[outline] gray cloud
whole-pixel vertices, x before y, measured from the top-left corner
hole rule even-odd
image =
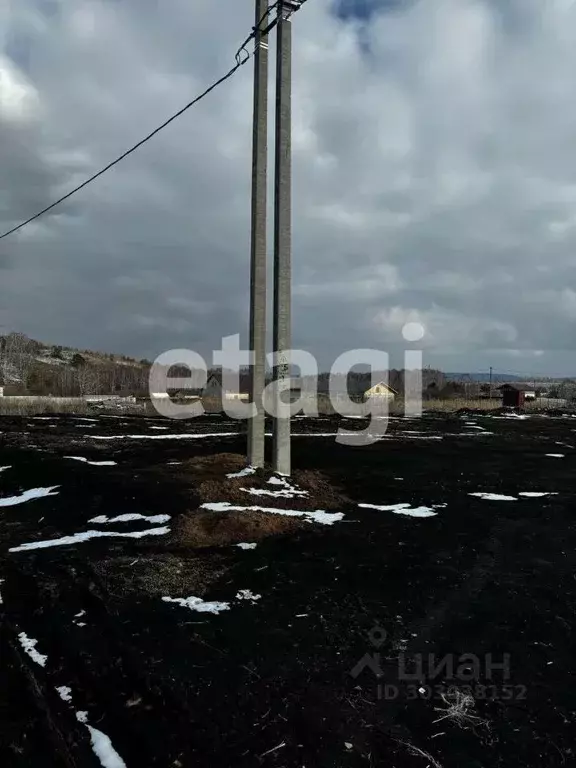
[[[294,19],[294,344],[312,350],[326,366],[345,348],[378,347],[400,356],[402,323],[415,318],[426,324],[426,362],[455,370],[497,365],[500,370],[575,372],[576,291],[573,252],[576,241],[576,172],[572,160],[575,127],[576,5],[566,0],[448,0],[366,4],[368,21],[340,12],[330,0],[311,0]],[[126,161],[45,218],[0,243],[0,323],[49,341],[152,357],[166,349],[184,346],[206,353],[220,345],[221,336],[239,332],[246,338],[249,244],[251,69],[250,65]],[[1,12],[0,65],[0,223],[5,229],[44,206],[137,140],[230,67],[234,51],[252,25],[253,2],[171,0],[169,5],[143,0],[93,0],[79,4],[17,0]]]

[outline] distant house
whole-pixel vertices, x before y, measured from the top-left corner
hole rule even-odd
[[[384,381],[380,381],[363,392],[365,399],[380,399],[389,401],[393,401],[398,393]]]
[[[331,382],[328,378],[321,376],[318,381],[316,391],[319,396],[326,397],[329,395],[333,396],[337,399],[340,397],[347,397],[356,402],[361,402],[370,399],[378,399],[385,400],[389,402],[393,401],[399,392],[393,388],[383,380],[379,381],[370,387],[366,388],[370,381],[370,376],[368,373],[365,378],[355,378],[335,377]],[[310,383],[306,380],[301,390],[306,394],[310,389]]]
[[[250,381],[248,372],[239,372],[237,380],[237,386],[233,389],[223,387],[222,373],[218,372],[210,375],[202,392],[203,397],[209,399],[218,399],[246,401],[249,399],[249,387]]]
[[[250,397],[250,374],[246,371],[241,371],[237,376],[237,385],[234,389],[224,387],[221,373],[217,372],[210,375],[202,392],[202,397],[209,400],[249,401]],[[302,380],[298,377],[290,377],[289,395],[282,398],[284,402],[295,402],[303,391]],[[268,376],[266,379],[266,387],[270,384],[272,380]]]
[[[533,388],[529,388],[521,384],[513,383],[506,383],[497,388],[502,395],[502,405],[508,407],[522,407],[527,400],[534,400],[536,397],[536,392]]]

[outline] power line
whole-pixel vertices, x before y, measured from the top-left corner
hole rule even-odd
[[[277,2],[268,7],[257,26],[253,28],[250,34],[236,52],[235,57],[236,64],[223,76],[216,81],[202,93],[183,107],[145,137],[99,171],[91,176],[79,185],[57,200],[21,223],[0,235],[0,240],[18,231],[54,208],[75,194],[112,168],[138,149],[189,109],[234,75],[250,59],[251,55],[245,48],[254,38],[257,30],[262,23],[277,6]],[[277,22],[273,20],[272,27]]]

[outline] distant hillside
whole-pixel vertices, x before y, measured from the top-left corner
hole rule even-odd
[[[4,386],[6,393],[18,394],[75,396],[86,394],[107,394],[125,391],[146,391],[150,361],[136,359],[126,356],[47,344],[18,333],[11,333],[0,337],[0,384]]]
[[[483,372],[462,373],[454,372],[445,373],[446,379],[453,381],[461,381],[465,380],[477,382],[490,382],[490,374]],[[522,381],[523,377],[511,374],[493,373],[492,379],[493,383],[500,382],[505,382]]]

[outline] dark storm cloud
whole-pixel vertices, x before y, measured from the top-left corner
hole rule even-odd
[[[386,348],[401,356],[403,323],[416,318],[426,326],[426,362],[464,370],[496,363],[502,369],[555,369],[564,362],[574,369],[576,295],[573,255],[576,242],[576,176],[572,159],[576,108],[573,97],[576,62],[576,7],[567,0],[452,0],[354,5],[354,16],[370,14],[370,24],[357,24],[328,0],[313,0],[294,18],[294,345],[311,349],[327,366],[342,350],[359,347]],[[49,341],[152,357],[166,349],[185,346],[208,354],[227,335],[246,332],[249,244],[251,73],[249,66],[130,158],[47,217],[0,244],[1,289],[0,323]],[[0,13],[4,37],[0,39],[0,222],[5,229],[53,200],[132,144],[229,68],[234,52],[251,27],[253,2],[172,0],[169,7],[155,2],[92,0],[78,4],[21,0]]]

